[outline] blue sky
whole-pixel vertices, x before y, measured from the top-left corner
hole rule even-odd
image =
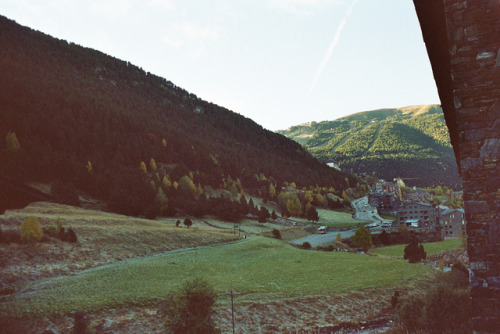
[[[163,77],[204,99],[225,107],[252,119],[270,130],[284,129],[290,126],[311,121],[332,120],[355,112],[390,107],[401,107],[410,105],[440,103],[412,1],[406,0],[133,0],[0,0],[0,14],[27,26],[58,38],[96,49],[120,59],[127,60],[147,71]]]

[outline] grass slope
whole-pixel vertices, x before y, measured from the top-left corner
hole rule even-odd
[[[462,239],[459,238],[455,239],[450,239],[438,242],[424,243],[423,245],[428,257],[429,256],[449,250],[458,249],[463,247]],[[390,257],[403,258],[404,254],[404,248],[408,245],[405,244],[401,245],[396,245],[378,248],[370,250],[370,253],[377,255],[389,256]]]
[[[159,220],[150,220],[52,203],[38,202],[20,210],[9,210],[0,217],[0,227],[3,232],[18,231],[25,218],[32,216],[36,217],[43,228],[51,227],[55,229],[57,220],[66,228],[70,227],[76,232],[79,242],[75,244],[64,243],[58,240],[37,244],[35,248],[28,245],[0,244],[0,261],[1,265],[0,286],[10,285],[24,281],[69,274],[100,265],[135,257],[152,255],[175,249],[222,243],[238,239],[233,231],[210,227],[195,219],[192,228],[175,227],[176,218],[167,218]]]
[[[159,300],[180,286],[186,280],[200,275],[212,283],[221,295],[225,295],[232,289],[237,292],[239,301],[261,300],[265,298],[275,299],[309,295],[334,295],[368,289],[391,288],[408,282],[428,273],[431,269],[421,265],[411,265],[401,260],[379,258],[356,254],[309,251],[297,249],[282,241],[261,237],[254,237],[245,241],[228,245],[207,247],[146,258],[88,270],[77,275],[45,280],[25,285],[22,292],[5,301],[0,306],[0,311],[19,314],[23,313],[42,315],[71,312],[77,310],[93,311],[117,307],[152,303]]]

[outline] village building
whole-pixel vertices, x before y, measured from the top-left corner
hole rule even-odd
[[[421,189],[417,189],[413,191],[413,192],[406,195],[405,194],[405,199],[411,201],[425,201],[432,200],[433,198],[433,196],[427,192]]]
[[[372,185],[371,191],[368,195],[368,203],[372,206],[377,208],[379,213],[389,215],[396,215],[400,204],[399,198],[400,194],[399,185],[395,182],[388,182],[381,180]]]
[[[374,193],[381,194],[385,194],[392,195],[396,197],[399,196],[399,186],[394,182],[389,182],[382,180],[379,181],[372,185],[372,192]]]
[[[327,159],[326,161],[325,159],[325,164],[330,167],[333,168],[334,168],[340,171],[341,169],[337,161],[336,161],[332,159]]]
[[[449,209],[442,212],[439,219],[440,229],[441,235],[444,239],[453,238],[457,238],[461,237],[465,235],[465,214],[463,209]]]
[[[439,209],[433,205],[429,203],[417,202],[406,202],[401,205],[398,210],[397,215],[397,222],[399,225],[416,226],[416,219],[418,222],[418,228],[426,230],[432,230],[436,229],[438,222],[439,213]]]

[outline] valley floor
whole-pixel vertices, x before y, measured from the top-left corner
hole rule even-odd
[[[200,276],[212,284],[218,293],[216,322],[224,334],[232,332],[231,324],[230,291],[234,292],[236,333],[292,333],[364,324],[369,320],[391,317],[390,298],[395,290],[404,290],[428,276],[432,270],[429,266],[412,265],[401,259],[346,253],[323,252],[298,249],[283,241],[261,236],[271,233],[258,225],[248,222],[249,232],[247,238],[239,236],[221,222],[211,221],[210,226],[199,220],[190,229],[175,227],[175,219],[147,220],[47,203],[35,203],[22,210],[7,211],[0,219],[2,231],[18,228],[25,217],[36,215],[43,227],[52,226],[58,218],[63,225],[75,229],[79,239],[77,244],[64,243],[56,240],[35,245],[0,244],[0,326],[2,333],[39,332],[49,328],[56,333],[72,333],[74,311],[84,311],[89,321],[89,327],[97,333],[162,333],[164,320],[160,310],[166,296],[187,280]],[[282,227],[281,233],[289,240],[303,236],[306,232],[299,228]]]

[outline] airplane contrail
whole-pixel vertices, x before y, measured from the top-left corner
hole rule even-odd
[[[317,70],[316,74],[312,82],[307,95],[309,95],[313,91],[320,76],[327,64],[333,52],[337,45],[341,35],[343,29],[348,19],[351,15],[353,9],[359,0],[354,0],[345,15],[338,27],[336,31],[333,39]]]

